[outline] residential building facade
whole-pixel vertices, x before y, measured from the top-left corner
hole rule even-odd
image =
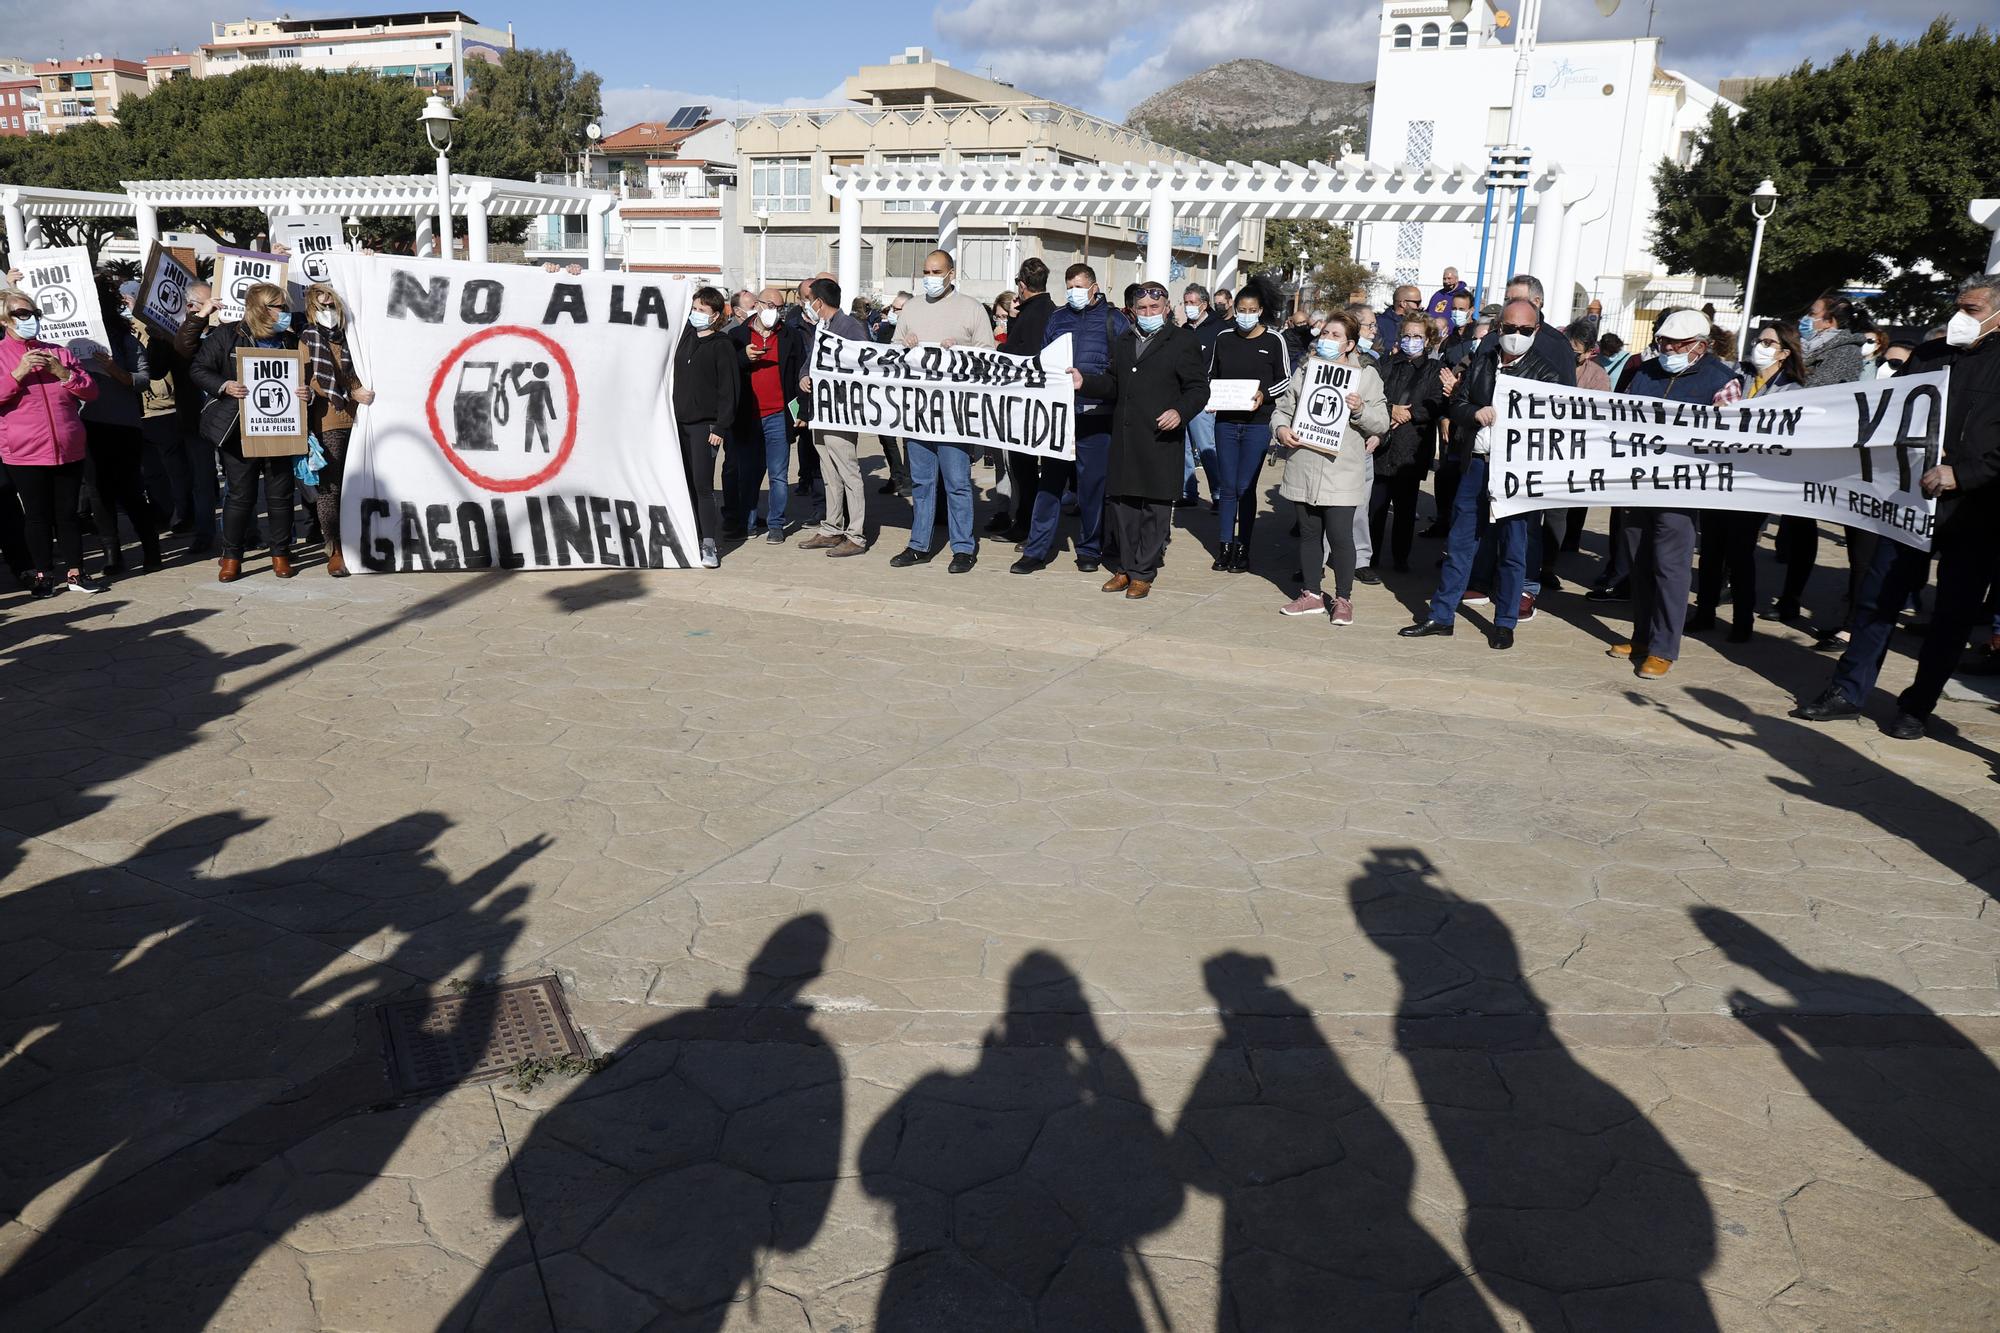
[[[41,85],[38,78],[31,76],[0,77],[0,137],[21,137],[45,132],[41,107]]]
[[[203,77],[203,59],[200,52],[183,52],[176,48],[172,52],[148,56],[144,62],[149,90],[175,79]]]
[[[217,77],[260,65],[335,71],[364,70],[386,77],[405,79],[461,103],[467,91],[467,62],[496,63],[515,46],[511,24],[505,29],[490,28],[458,10],[429,12],[304,19],[251,19],[212,24],[212,40],[200,46],[200,76]]]
[[[41,110],[45,131],[55,133],[85,122],[115,123],[119,105],[124,99],[142,97],[148,89],[145,67],[140,62],[105,56],[99,53],[70,60],[48,60],[36,64],[33,71],[41,86]]]

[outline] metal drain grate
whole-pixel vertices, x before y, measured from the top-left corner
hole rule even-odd
[[[558,979],[551,976],[450,996],[417,998],[385,1005],[380,1009],[392,1080],[399,1092],[414,1093],[496,1078],[527,1057],[584,1056],[584,1049],[567,1013]]]

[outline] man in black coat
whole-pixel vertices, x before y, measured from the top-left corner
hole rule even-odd
[[[1072,381],[1081,394],[1114,404],[1108,467],[1106,519],[1111,538],[1105,560],[1115,572],[1102,588],[1136,600],[1147,596],[1159,570],[1170,529],[1173,501],[1182,491],[1186,423],[1205,407],[1209,394],[1208,374],[1196,333],[1167,319],[1169,295],[1163,286],[1150,282],[1141,285],[1134,302],[1135,326],[1116,340],[1107,372],[1088,375],[1072,370]]]
[[[1023,357],[1035,357],[1044,345],[1047,325],[1055,306],[1047,291],[1050,269],[1040,257],[1031,256],[1021,261],[1016,280],[1017,305],[1007,328],[1007,340],[1002,352]],[[986,529],[1019,544],[1027,538],[1039,482],[1039,456],[1032,453],[1008,451],[1004,457],[1012,496],[1011,513],[1003,509],[988,524]]]
[[[1950,369],[1939,461],[1920,477],[1922,493],[1938,500],[1932,548],[1938,558],[1937,590],[1931,621],[1919,652],[1916,679],[1897,699],[1898,713],[1885,730],[1894,739],[1918,739],[1965,647],[1969,632],[1981,619],[1989,591],[2000,578],[2000,275],[1979,275],[1964,283],[1945,337],[1922,345],[1907,359],[1899,375]],[[1849,644],[1823,694],[1794,710],[1794,716],[1816,722],[1860,715],[1886,656],[1897,615],[1926,580],[1931,554],[1897,541],[1882,540],[1856,595]]]

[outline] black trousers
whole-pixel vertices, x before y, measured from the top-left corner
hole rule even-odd
[[[85,465],[81,460],[57,465],[7,464],[7,470],[22,505],[26,543],[31,567],[58,579],[69,570],[82,570],[82,542],[78,509]],[[56,563],[56,543],[60,542],[62,563]]]
[[[1012,494],[1012,531],[1024,536],[1031,525],[1036,494],[1039,488],[1041,456],[1031,453],[1010,451],[1005,458]]]
[[[722,435],[712,422],[692,422],[679,425],[683,465],[687,473],[694,506],[699,537],[704,540],[720,540],[720,518],[714,489],[717,447],[710,444],[708,438],[711,433]]]
[[[264,487],[267,517],[263,533],[272,554],[289,557],[292,539],[292,513],[295,485],[293,457],[245,458],[236,439],[217,448],[229,490],[223,513],[222,552],[223,558],[242,560],[261,478]]]
[[[1369,499],[1369,519],[1371,546],[1379,565],[1384,547],[1385,528],[1389,534],[1388,548],[1397,571],[1407,569],[1414,532],[1423,473],[1417,466],[1408,466],[1388,475],[1377,472]],[[1393,514],[1393,527],[1389,521]]]
[[[1696,590],[1696,608],[1711,613],[1719,606],[1725,575],[1732,591],[1732,622],[1741,627],[1753,622],[1756,598],[1756,544],[1766,518],[1763,514],[1708,509],[1699,515],[1700,550]]]
[[[140,427],[85,421],[87,455],[94,491],[93,513],[98,535],[112,567],[122,563],[118,510],[124,511],[149,562],[159,558],[158,519],[145,494],[142,471],[145,442]]]
[[[0,554],[18,582],[24,583],[37,564],[28,547],[24,517],[20,501],[4,469],[0,469]]]
[[[1136,581],[1153,582],[1161,566],[1171,526],[1172,502],[1132,496],[1115,496],[1108,499],[1104,510],[1108,539],[1104,553],[1106,565]]]
[[[1462,472],[1462,465],[1453,457],[1445,456],[1438,459],[1433,490],[1437,508],[1436,522],[1439,527],[1448,529],[1451,524],[1454,504]]]
[[[898,437],[880,436],[879,440],[883,450],[888,479],[898,491],[907,491],[911,488],[906,454]]]
[[[1915,680],[1897,699],[1902,711],[1922,718],[1935,710],[1943,688],[1959,664],[1973,626],[1992,624],[1987,607],[1989,594],[2000,577],[2000,534],[1988,530],[1946,535],[1936,541],[1936,588],[1930,623],[1919,651]],[[1892,621],[1902,608],[1898,605],[1880,609]]]
[[[1789,604],[1798,604],[1815,569],[1820,538],[1818,521],[1807,517],[1787,516],[1780,519],[1777,546],[1785,558],[1786,570],[1780,600]],[[1843,531],[1847,545],[1848,573],[1846,600],[1837,624],[1847,627],[1854,618],[1862,583],[1881,539],[1874,531],[1844,526]]]
[[[1299,531],[1299,557],[1303,588],[1307,592],[1322,592],[1325,553],[1330,551],[1335,575],[1335,597],[1351,598],[1357,555],[1353,534],[1355,506],[1318,506],[1295,502]]]

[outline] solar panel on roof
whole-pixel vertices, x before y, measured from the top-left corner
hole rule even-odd
[[[707,118],[710,108],[703,105],[692,105],[679,108],[667,124],[667,129],[674,130],[693,128]]]

